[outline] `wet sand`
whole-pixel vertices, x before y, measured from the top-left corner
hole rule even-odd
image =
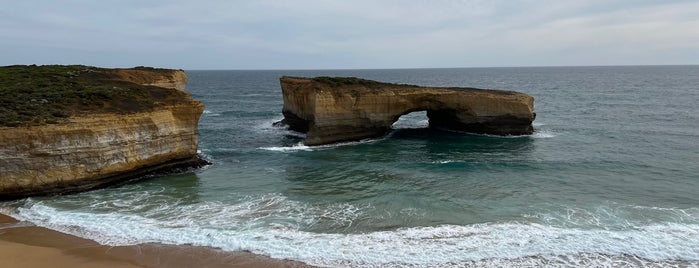
[[[131,246],[118,246],[114,247],[101,245],[94,241],[62,233],[45,228],[18,221],[8,216],[0,214],[0,257],[4,267],[115,267],[119,268],[146,267],[311,267],[303,263],[286,260],[280,260],[245,252],[225,252],[214,248],[187,246],[180,246],[157,244],[143,244]]]

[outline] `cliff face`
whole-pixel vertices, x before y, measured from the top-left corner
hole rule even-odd
[[[391,125],[402,115],[416,111],[427,111],[430,127],[474,133],[501,135],[516,135],[531,134],[533,129],[531,124],[535,117],[533,110],[533,97],[513,91],[489,90],[469,88],[445,88],[390,84],[354,78],[335,78],[321,77],[312,79],[306,78],[284,77],[280,78],[284,101],[283,111],[285,118],[282,122],[289,125],[290,129],[308,134],[303,144],[316,145],[384,136],[390,129]]]
[[[87,190],[129,180],[141,175],[159,170],[177,167],[203,165],[197,155],[198,139],[198,120],[204,109],[203,103],[192,99],[189,94],[183,94],[176,101],[171,98],[164,104],[157,104],[152,108],[121,113],[102,112],[96,113],[87,112],[71,116],[61,123],[8,127],[0,127],[0,199],[9,199],[27,196],[66,193]],[[135,76],[127,71],[120,82],[144,85],[156,85],[165,86],[170,90],[184,90],[186,77],[183,71],[167,71],[161,70],[149,76],[147,71],[139,70]],[[123,69],[114,71],[123,75]]]
[[[139,69],[116,69],[108,70],[109,73],[113,73],[120,77],[120,79],[142,85],[147,85],[175,89],[181,91],[185,91],[187,82],[187,77],[184,71],[180,70],[154,71],[149,68],[143,68]]]

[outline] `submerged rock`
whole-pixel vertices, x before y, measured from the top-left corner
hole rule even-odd
[[[0,122],[0,199],[10,199],[36,195],[60,194],[88,190],[135,179],[146,174],[179,168],[199,167],[208,163],[197,156],[198,138],[198,120],[204,109],[203,104],[184,91],[187,80],[184,71],[140,67],[132,69],[107,69],[84,66],[9,66],[0,68],[0,74],[4,80],[0,85],[0,92],[12,109],[0,109],[3,118]],[[32,102],[27,96],[41,97],[40,101]]]
[[[307,134],[304,145],[319,145],[347,141],[353,141],[384,136],[400,116],[416,111],[426,111],[430,127],[435,128],[481,134],[504,135],[524,135],[533,133],[532,121],[536,118],[533,109],[533,97],[526,94],[512,91],[466,88],[423,87],[417,86],[385,83],[355,78],[333,77],[302,78],[284,76],[280,79],[284,102],[283,110],[284,118],[280,123],[288,125],[289,129]]]

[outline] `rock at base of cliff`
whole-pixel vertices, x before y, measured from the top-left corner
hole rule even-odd
[[[151,178],[169,175],[189,172],[213,164],[199,155],[185,159],[176,159],[163,163],[136,169],[110,176],[104,177],[88,178],[66,183],[57,181],[52,183],[38,184],[13,188],[5,188],[0,196],[0,200],[9,200],[23,198],[29,196],[63,195],[82,192],[97,189],[113,186],[118,186]]]

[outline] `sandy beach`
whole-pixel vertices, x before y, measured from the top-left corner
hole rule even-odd
[[[212,248],[155,244],[145,244],[130,246],[118,246],[114,247],[101,245],[94,241],[35,226],[29,223],[19,222],[11,217],[0,214],[0,257],[5,267],[115,267],[120,268],[143,267],[310,267],[303,263],[285,260],[279,260],[244,252],[226,252]]]

